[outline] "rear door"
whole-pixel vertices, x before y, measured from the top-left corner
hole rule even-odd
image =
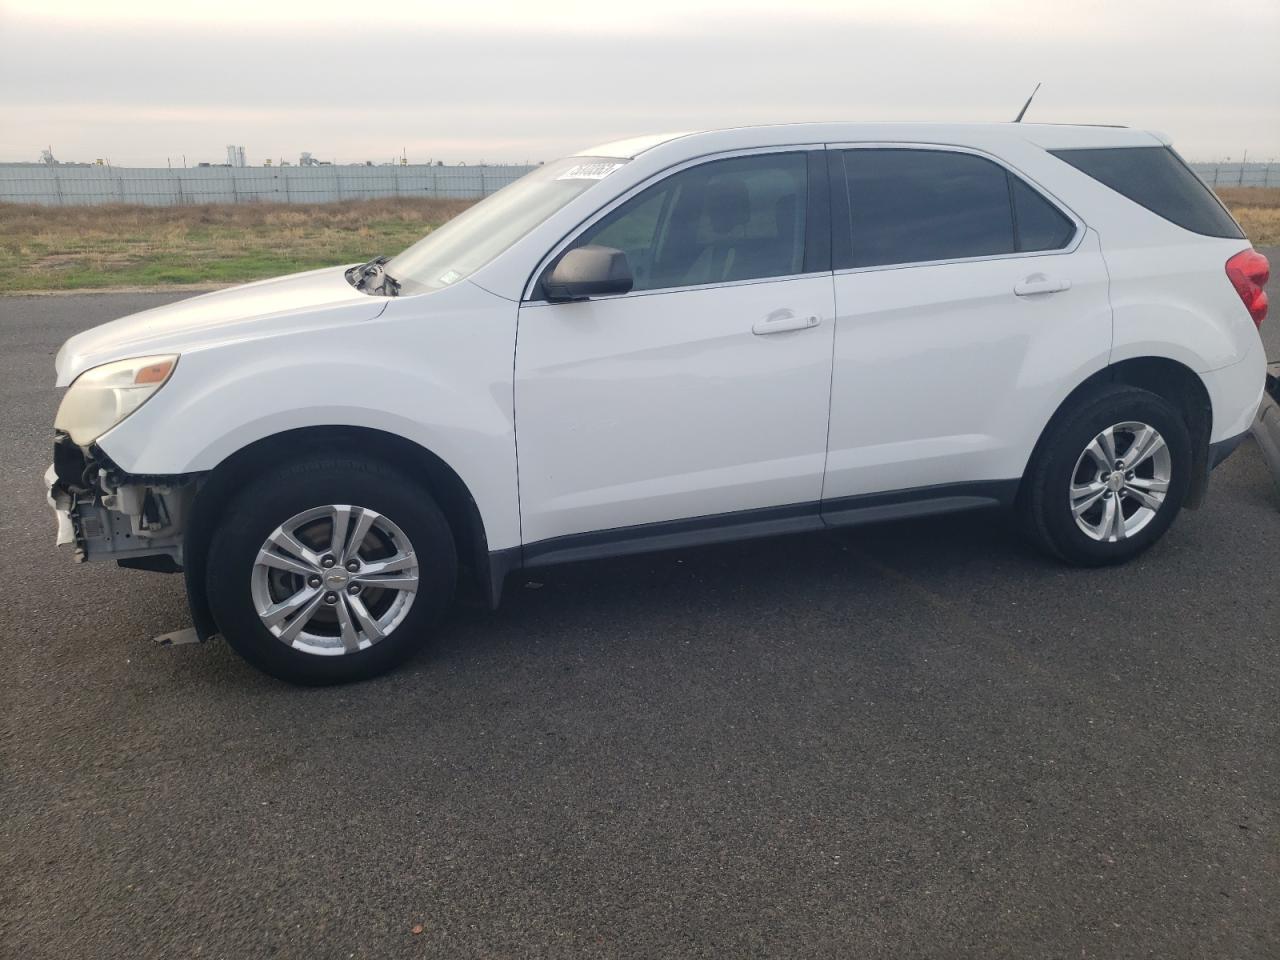
[[[842,511],[861,509],[868,495],[888,493],[914,499],[970,498],[1005,497],[1021,474],[1040,431],[1069,390],[1105,363],[1112,333],[1106,275],[1097,236],[1047,193],[987,155],[952,147],[867,146],[832,149],[833,247],[837,314],[829,449],[822,515],[839,523]]]
[[[681,534],[721,536],[733,525],[818,521],[829,405],[834,303],[830,265],[826,160],[823,151],[793,147],[695,162],[658,179],[605,212],[562,248],[596,243],[625,250],[636,280],[630,294],[553,304],[536,294],[520,306],[515,391],[522,534],[528,559],[566,546],[548,541],[594,532],[596,541],[670,535],[670,528],[636,530],[644,525],[681,520]]]

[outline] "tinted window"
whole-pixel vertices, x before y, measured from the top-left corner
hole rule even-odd
[[[574,246],[598,244],[626,251],[635,279],[634,291],[792,275],[803,272],[805,227],[807,157],[802,153],[779,153],[714,161],[681,171],[640,193],[587,230],[575,241]]]
[[[865,266],[943,260],[1015,252],[1014,224],[1005,170],[996,164],[969,154],[911,149],[862,149],[843,152],[853,233],[852,242],[853,266]]]
[[[1173,150],[1165,147],[1125,147],[1119,148],[1058,150],[1051,153],[1126,197],[1171,222],[1193,232],[1208,236],[1241,239],[1244,235],[1207,186],[1202,183]]]
[[[1056,250],[1066,246],[1075,234],[1075,224],[1042,196],[1018,177],[1010,174],[1009,178],[1014,207],[1017,249],[1021,252]]]
[[[852,228],[852,255],[844,257],[852,267],[935,261],[1062,249],[1068,245],[1077,231],[1074,222],[1036,190],[998,164],[975,155],[946,151],[910,149],[862,149],[843,152]]]

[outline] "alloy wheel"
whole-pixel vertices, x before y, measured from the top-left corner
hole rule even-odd
[[[1078,458],[1072,477],[1069,494],[1071,510],[1079,529],[1096,542],[1117,542],[1136,535],[1152,521],[1165,502],[1171,478],[1171,455],[1166,441],[1154,427],[1141,422],[1127,421],[1112,425],[1095,436]]]
[[[413,603],[419,582],[418,562],[411,543],[401,529],[385,516],[362,506],[336,504],[314,508],[297,514],[277,527],[260,547],[251,574],[252,601],[263,624],[280,642],[303,652],[320,655],[345,655],[367,649],[389,635],[404,619]]]

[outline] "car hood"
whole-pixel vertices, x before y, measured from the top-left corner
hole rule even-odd
[[[84,370],[115,360],[184,351],[219,343],[370,320],[380,316],[387,304],[386,298],[360,293],[345,280],[345,267],[331,267],[221,290],[133,314],[80,333],[63,344],[55,362],[58,386],[67,386]]]

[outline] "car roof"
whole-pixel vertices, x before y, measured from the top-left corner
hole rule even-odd
[[[695,154],[724,149],[735,149],[793,143],[910,142],[982,145],[1013,139],[1029,142],[1046,149],[1060,149],[1115,146],[1148,146],[1168,143],[1163,135],[1126,127],[1074,124],[998,123],[878,123],[837,122],[750,126],[639,136],[597,145],[578,152],[578,156],[598,156],[630,159],[676,141]]]

